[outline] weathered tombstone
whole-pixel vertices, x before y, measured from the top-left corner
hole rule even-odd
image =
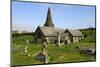
[[[58,46],[61,46],[60,41],[60,32],[57,32],[58,40]]]
[[[15,53],[20,52],[21,47],[19,46],[17,46],[11,50]]]
[[[44,42],[42,48],[42,52],[46,52],[47,50],[47,44],[48,43]]]
[[[20,52],[23,53],[24,52],[24,48],[22,47],[21,46]]]
[[[47,44],[48,43],[44,42],[44,48],[47,48]]]
[[[29,41],[27,39],[26,41],[26,45],[29,45]]]
[[[29,41],[27,39],[25,43],[25,47],[24,50],[25,48],[24,52],[27,53],[28,52],[27,47],[28,49]]]
[[[27,49],[28,45],[25,45],[25,53],[29,52],[28,51]]]

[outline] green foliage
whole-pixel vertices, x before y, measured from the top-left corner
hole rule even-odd
[[[87,28],[89,29],[84,29],[80,31],[83,33],[83,34],[85,38],[86,39],[81,40],[81,42],[95,42],[96,40],[96,33],[95,28]]]
[[[25,36],[31,36],[35,34],[33,33],[12,33],[12,37],[16,37]]]
[[[91,34],[93,35],[87,37],[83,40],[80,42],[96,42],[96,38],[95,34]]]

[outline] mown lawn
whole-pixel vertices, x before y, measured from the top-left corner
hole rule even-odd
[[[47,48],[49,59],[49,63],[60,63],[67,62],[65,63],[70,62],[74,62],[89,61],[95,61],[95,56],[87,55],[80,54],[79,51],[74,47],[78,45],[78,47],[79,45],[81,49],[86,48],[90,46],[95,46],[95,42],[79,42],[77,43],[72,43],[60,46],[61,47],[58,47],[54,44],[48,44],[48,48]],[[19,37],[16,37],[12,38],[12,64],[15,65],[20,65],[35,64],[42,64],[42,63],[35,59],[36,55],[40,52],[41,52],[42,46],[42,44],[38,44],[32,43],[32,36],[23,36]],[[19,51],[13,51],[13,49],[20,48],[20,47],[23,48],[25,47],[25,39],[28,39],[30,43],[28,47],[28,52],[27,54],[23,52]],[[29,55],[31,56],[26,56]]]

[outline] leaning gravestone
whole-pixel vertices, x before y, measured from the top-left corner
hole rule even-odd
[[[25,53],[29,52],[28,51],[27,49],[28,45],[26,45],[25,48]]]
[[[42,47],[42,52],[47,52],[47,43],[45,41]]]
[[[25,48],[24,52],[27,53],[28,52],[27,47],[28,49],[29,41],[27,39],[25,43],[25,47],[24,50]]]

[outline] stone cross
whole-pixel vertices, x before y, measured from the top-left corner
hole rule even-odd
[[[61,46],[60,41],[60,32],[57,33],[58,39],[58,46]]]

